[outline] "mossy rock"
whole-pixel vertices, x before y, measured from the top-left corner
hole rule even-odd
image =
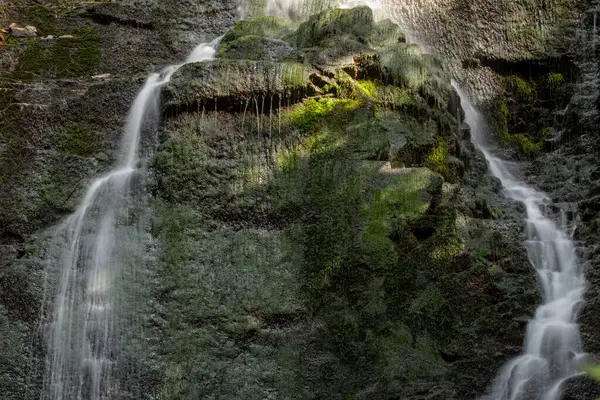
[[[240,21],[231,29],[226,33],[221,42],[221,45],[226,45],[245,36],[257,36],[265,38],[284,39],[290,36],[298,26],[298,24],[290,20],[272,16],[258,16]]]
[[[397,43],[406,43],[406,37],[404,33],[396,23],[389,19],[385,19],[385,20],[377,22],[369,38],[370,43],[375,47],[383,47],[393,45]]]
[[[372,10],[368,7],[362,6],[351,9],[341,9],[327,10],[315,15],[311,16],[308,21],[301,24],[295,35],[295,40],[298,47],[310,47],[319,45],[323,40],[327,38],[345,34],[349,34],[365,42],[372,32],[375,25]]]
[[[205,106],[210,109],[237,109],[257,96],[278,96],[282,97],[293,92],[309,92],[309,79],[310,69],[299,63],[278,63],[263,61],[237,60],[216,60],[211,62],[186,64],[175,73],[170,82],[163,90],[164,107],[199,106]]]
[[[218,59],[210,62],[186,64],[177,71],[169,83],[163,90],[164,106],[175,110],[191,106],[200,108],[204,107],[211,110],[237,110],[247,108],[251,100],[263,96],[268,99],[267,107],[271,107],[271,102],[276,101],[293,93],[312,93],[309,79],[310,69],[299,63],[277,63],[265,61],[235,60]],[[261,113],[263,103],[261,98]]]
[[[434,148],[435,140],[438,130],[437,124],[433,121],[422,123],[415,119],[407,116],[397,116],[386,112],[379,114],[380,124],[388,131],[390,146],[390,153],[389,158],[393,166],[418,166],[424,164],[428,153]]]
[[[72,38],[62,38],[53,42],[36,39],[29,40],[26,45],[15,70],[12,75],[18,79],[32,79],[38,77],[73,77],[93,74],[101,58],[101,47],[100,40],[93,28],[83,28],[75,31]]]
[[[381,55],[381,65],[387,81],[388,80],[395,84],[405,86],[416,91],[432,79],[428,66],[423,57],[421,48],[417,45],[411,44],[399,43],[387,48]]]
[[[255,35],[247,35],[221,45],[218,50],[217,57],[227,59],[243,59],[261,61],[280,61],[294,58],[293,55],[295,50],[288,43],[281,40],[270,38],[266,38]]]
[[[66,127],[60,134],[58,138],[58,149],[63,152],[72,155],[83,157],[92,157],[103,149],[103,138],[99,137],[91,128],[77,123],[72,123]]]
[[[303,52],[307,61],[322,68],[337,68],[349,65],[353,65],[355,56],[364,53],[375,53],[367,44],[361,42],[354,36],[350,34],[340,34],[336,36],[323,39],[318,46],[316,46],[304,49]]]

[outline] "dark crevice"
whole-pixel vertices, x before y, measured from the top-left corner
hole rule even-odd
[[[303,91],[283,96],[279,93],[271,94],[259,94],[249,97],[242,97],[234,95],[228,96],[223,96],[212,99],[201,99],[185,104],[169,104],[163,110],[163,117],[172,118],[185,113],[220,112],[226,112],[234,114],[241,114],[256,115],[258,106],[258,113],[261,115],[268,115],[276,110],[294,105],[315,94],[314,91]]]
[[[0,243],[3,244],[13,245],[18,244],[22,244],[26,241],[22,235],[18,234],[9,231],[1,232],[0,230]]]
[[[114,15],[103,13],[97,10],[92,8],[93,9],[86,9],[84,15],[99,24],[104,25],[109,25],[113,23],[120,25],[132,27],[140,29],[144,29],[153,30],[156,28],[152,21],[145,21],[132,18],[121,17]]]

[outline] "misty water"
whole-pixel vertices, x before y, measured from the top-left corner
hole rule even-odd
[[[146,125],[155,120],[161,88],[183,64],[166,67],[161,73],[154,73],[149,76],[132,105],[124,130],[118,166],[92,182],[76,212],[65,220],[58,228],[53,241],[54,256],[50,262],[52,270],[58,270],[58,293],[49,293],[47,297],[52,314],[45,326],[48,346],[43,399],[87,399],[94,400],[119,397],[119,381],[131,366],[118,365],[125,347],[124,339],[132,335],[142,335],[141,330],[136,329],[135,310],[129,310],[132,293],[126,286],[136,280],[136,270],[143,256],[139,254],[143,250],[140,230],[137,226],[143,202],[140,198],[140,185],[143,180],[138,157],[141,135]],[[206,61],[213,59],[219,40],[201,44],[187,57],[186,63]]]

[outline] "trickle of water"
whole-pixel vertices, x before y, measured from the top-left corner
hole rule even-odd
[[[523,353],[510,361],[503,367],[495,381],[491,392],[485,399],[502,400],[555,400],[561,398],[563,382],[579,373],[578,365],[584,356],[580,339],[577,318],[582,305],[586,284],[582,266],[577,258],[571,236],[574,230],[563,213],[558,223],[544,216],[541,209],[551,201],[547,196],[522,182],[510,173],[507,163],[493,155],[485,141],[484,134],[487,128],[481,116],[461,91],[457,89],[465,114],[465,120],[471,126],[473,141],[484,154],[492,174],[501,180],[506,196],[525,204],[527,214],[528,239],[525,244],[530,262],[535,269],[542,292],[542,304],[537,308],[534,318],[530,320],[527,327]]]
[[[131,327],[123,323],[128,318],[123,315],[130,313],[123,288],[125,277],[135,276],[136,260],[130,256],[129,245],[140,240],[130,220],[135,218],[136,200],[134,184],[139,174],[137,167],[139,143],[144,124],[155,116],[159,99],[159,88],[169,82],[172,76],[183,64],[166,67],[160,74],[151,74],[137,96],[130,110],[125,127],[118,167],[92,182],[76,212],[64,221],[56,231],[51,248],[55,249],[56,257],[52,259],[48,269],[58,269],[58,284],[53,303],[45,306],[52,311],[52,320],[47,323],[47,356],[42,399],[63,400],[96,400],[117,398],[121,388],[117,372],[123,349],[121,339]],[[189,56],[186,63],[213,59],[220,37],[212,42],[199,45]]]

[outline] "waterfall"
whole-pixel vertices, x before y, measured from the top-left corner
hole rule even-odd
[[[473,142],[484,154],[492,174],[501,180],[506,196],[522,203],[526,207],[528,239],[525,244],[530,261],[536,272],[542,295],[542,304],[538,306],[534,318],[529,321],[522,354],[508,362],[501,370],[494,383],[488,400],[553,400],[561,397],[562,383],[578,373],[578,365],[584,355],[580,339],[577,318],[582,305],[586,284],[582,266],[576,256],[572,235],[575,229],[562,211],[558,223],[543,215],[542,211],[551,201],[546,195],[518,180],[510,171],[509,164],[494,155],[485,140],[484,133],[487,129],[482,117],[461,91],[457,89],[465,114],[465,120],[471,126]]]
[[[140,180],[138,153],[141,134],[146,123],[154,121],[157,113],[160,89],[184,63],[167,67],[160,74],[154,73],[149,76],[131,107],[124,130],[118,167],[91,182],[78,209],[59,226],[52,240],[48,277],[48,287],[57,287],[50,303],[44,306],[52,312],[45,327],[48,348],[45,367],[43,399],[61,400],[118,398],[121,390],[122,371],[130,371],[135,366],[119,365],[124,358],[124,338],[139,335],[140,327],[135,325],[134,293],[127,293],[127,289],[139,275],[136,270],[140,261],[134,254],[141,246],[141,231],[136,225],[140,190],[135,189]],[[212,42],[199,45],[189,56],[186,63],[213,59],[220,37]],[[58,271],[57,283],[52,282],[53,270]]]

